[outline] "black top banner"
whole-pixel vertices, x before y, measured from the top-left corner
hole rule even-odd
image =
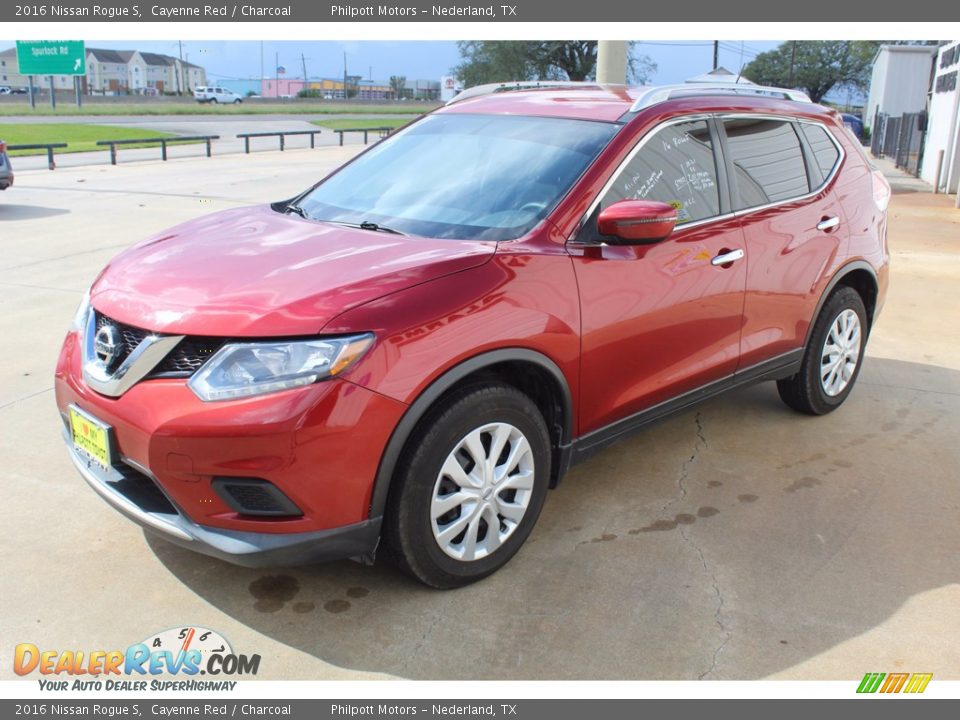
[[[877,0],[866,5],[853,1],[817,0],[789,3],[772,3],[768,0],[687,0],[681,3],[653,2],[630,2],[623,0],[507,0],[463,2],[412,0],[378,3],[369,0],[358,2],[329,2],[313,0],[257,0],[248,3],[200,2],[193,0],[65,0],[61,2],[5,3],[0,8],[0,23],[25,22],[442,22],[661,22],[685,21],[722,22],[798,22],[809,21],[844,22],[869,20],[876,22],[933,21],[941,23],[960,20],[960,4],[941,0],[912,0],[908,3]]]

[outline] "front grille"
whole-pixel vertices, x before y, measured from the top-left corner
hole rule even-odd
[[[100,313],[96,313],[96,331],[106,325],[112,325],[116,327],[120,334],[122,341],[122,346],[113,360],[111,364],[107,369],[112,372],[127,358],[149,333],[146,331],[118,322]]]
[[[187,336],[146,376],[147,379],[161,377],[189,377],[201,367],[225,342],[225,338]],[[108,370],[113,372],[151,332],[134,327],[117,321],[96,311],[96,330],[110,323],[117,328],[122,338],[123,346]]]
[[[169,377],[174,376],[188,377],[198,370],[207,360],[223,346],[224,342],[223,338],[193,337],[185,337],[157,366],[148,377],[165,376]]]
[[[146,513],[177,514],[177,510],[151,478],[134,468],[124,463],[116,465],[117,471],[123,475],[123,479],[109,482],[110,486]]]

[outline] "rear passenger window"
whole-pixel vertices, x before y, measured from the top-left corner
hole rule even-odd
[[[827,130],[819,125],[801,123],[799,126],[812,150],[823,179],[826,180],[832,172],[840,157],[836,144],[832,141]]]
[[[690,121],[670,125],[656,132],[643,146],[622,171],[601,201],[602,208],[623,199],[643,199],[661,201],[672,205],[678,209],[678,225],[719,215],[719,194],[715,162],[709,128],[707,121]]]
[[[799,139],[791,122],[763,119],[729,119],[724,121],[730,154],[735,170],[735,181],[739,196],[738,209],[753,207],[781,201],[807,194],[809,190],[808,177]]]

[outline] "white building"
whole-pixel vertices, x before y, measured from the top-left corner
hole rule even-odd
[[[104,95],[139,94],[147,92],[151,94],[174,93],[189,94],[194,87],[207,85],[206,70],[198,65],[171,56],[132,50],[109,50],[87,47],[86,52],[87,74],[81,78],[83,91],[88,94]],[[0,51],[0,85],[16,89],[29,87],[29,79],[19,73],[15,47]],[[74,76],[54,76],[54,85],[57,90],[72,90],[74,86]],[[45,77],[34,77],[34,86],[46,90],[49,86],[49,79]]]
[[[935,46],[882,45],[875,56],[864,120],[865,126],[873,128],[877,112],[896,117],[906,113],[916,113],[926,110],[932,65],[937,50]]]
[[[934,65],[934,77],[931,91],[927,131],[921,174],[922,179],[933,185],[939,180],[939,192],[957,193],[960,185],[960,76],[960,39],[940,47]],[[939,162],[942,151],[944,160]]]

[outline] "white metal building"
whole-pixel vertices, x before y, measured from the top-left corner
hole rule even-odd
[[[940,47],[934,66],[935,73],[931,90],[928,125],[921,175],[922,179],[933,185],[939,180],[939,192],[957,193],[960,182],[960,77],[960,39]]]
[[[893,116],[924,111],[927,105],[927,92],[929,87],[933,60],[937,51],[936,46],[881,45],[875,57],[864,119],[865,126],[872,128],[877,111]]]

